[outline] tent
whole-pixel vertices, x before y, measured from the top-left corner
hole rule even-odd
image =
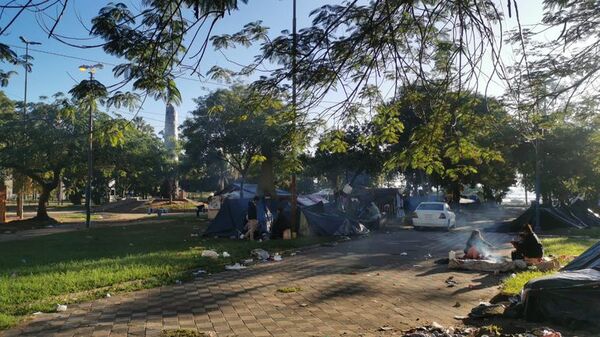
[[[540,205],[540,225],[542,230],[548,230],[560,228],[568,228],[570,227],[580,229],[588,227],[588,224],[584,222],[580,219],[573,215],[571,209],[567,206],[561,207],[557,207],[542,205]],[[517,218],[511,222],[507,229],[510,232],[520,232],[526,224],[534,224],[535,220],[535,206],[531,206]]]
[[[524,287],[523,295],[525,319],[532,321],[550,321],[556,323],[568,325],[579,325],[600,327],[600,307],[595,299],[600,298],[600,270],[596,269],[580,269],[582,270],[564,271],[557,274],[539,278],[529,281]]]
[[[315,197],[299,196],[298,208],[299,210],[300,235],[307,235],[325,236],[338,235],[348,235],[363,234],[369,231],[364,226],[353,220],[337,209],[334,204],[327,203],[324,199],[314,204]],[[206,236],[229,237],[238,237],[243,232],[248,203],[252,198],[225,198],[219,211],[203,234]],[[275,218],[278,206],[282,201],[286,206],[284,211],[289,215],[290,209],[287,201],[270,200],[269,208]],[[302,200],[306,202],[299,202]]]
[[[559,323],[570,324],[576,323],[600,326],[600,321],[596,318],[600,317],[600,308],[594,300],[589,300],[600,298],[600,242],[598,242],[562,269],[562,271],[556,274],[532,280],[525,285],[523,294],[525,318],[532,321],[548,320]]]
[[[231,237],[233,236],[239,237],[243,230],[245,223],[244,219],[247,211],[248,203],[251,199],[228,198],[224,200],[218,213],[203,234],[206,236]]]
[[[369,232],[366,227],[337,209],[334,203],[319,203],[314,205],[306,207],[300,207],[300,227],[299,231],[301,236],[348,236],[365,234]]]
[[[226,198],[240,198],[240,192],[242,189],[242,184],[238,182],[231,184],[224,189],[214,194],[217,196],[222,196]],[[257,195],[258,184],[243,183],[243,198],[252,198]],[[276,189],[277,197],[291,197],[290,193],[284,190],[280,189]]]
[[[388,215],[395,217],[405,216],[399,211],[404,208],[404,201],[399,188],[371,188],[369,189],[354,190],[351,195],[351,197],[357,198],[365,202],[374,202],[380,211],[385,211],[385,205],[389,205]]]
[[[600,242],[598,242],[583,253],[562,269],[562,270],[567,271],[572,271],[586,269],[591,268],[595,268],[600,270]]]
[[[323,195],[316,193],[315,194],[303,195],[298,195],[297,197],[297,201],[298,205],[303,206],[311,206],[320,203],[329,203],[329,202]]]

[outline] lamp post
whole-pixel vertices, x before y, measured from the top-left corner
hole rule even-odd
[[[296,123],[297,115],[297,67],[297,24],[296,20],[297,14],[297,1],[293,0],[292,27],[293,40],[292,51],[292,105],[294,117],[294,123]],[[291,217],[291,223],[292,231],[298,232],[297,219],[297,196],[296,173],[294,172],[291,178]]]
[[[93,172],[93,102],[90,102],[89,110],[88,123],[88,172],[87,176],[86,197],[86,228],[90,228],[91,224],[91,195]],[[91,82],[94,81],[94,75],[97,70],[103,68],[102,64],[96,64],[94,65],[83,65],[79,66],[79,71],[89,73],[90,77],[89,81]],[[93,97],[90,99],[94,99]]]
[[[24,66],[25,70],[24,87],[23,112],[25,116],[27,113],[27,105],[28,83],[28,73],[31,69],[31,65],[29,62],[29,45],[41,45],[40,42],[31,41],[20,35],[20,39],[25,45],[25,59]],[[18,219],[23,220],[24,194],[24,179],[21,175],[17,177],[14,177],[18,180],[17,203],[17,215]]]

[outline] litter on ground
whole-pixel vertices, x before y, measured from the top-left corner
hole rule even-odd
[[[216,251],[210,250],[204,250],[201,255],[202,257],[206,257],[216,259],[220,256],[219,255]]]
[[[251,255],[258,260],[265,260],[269,259],[270,255],[269,252],[266,251],[262,249],[255,249],[251,251]]]
[[[523,333],[509,334],[503,333],[497,326],[486,326],[478,328],[466,327],[467,328],[444,327],[434,322],[430,325],[425,326],[409,330],[403,333],[402,337],[472,337],[477,336],[500,337],[562,337],[561,333],[548,328],[534,329]]]
[[[242,265],[238,263],[234,263],[236,264],[230,265],[225,266],[225,269],[228,270],[239,270],[246,269],[247,267]]]

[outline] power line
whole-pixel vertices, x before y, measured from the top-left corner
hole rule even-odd
[[[90,59],[65,54],[51,51],[44,50],[37,48],[30,48],[29,50],[32,52],[36,52],[55,56],[77,60],[86,62],[97,63],[109,66],[117,66],[117,64],[109,62]],[[186,80],[193,81],[205,84],[209,84],[228,87],[230,86],[227,84],[199,79],[195,78],[180,76],[175,76],[176,78]],[[8,44],[11,48],[24,49],[26,48],[16,45]]]

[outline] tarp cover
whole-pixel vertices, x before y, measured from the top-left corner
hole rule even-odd
[[[306,207],[302,207],[301,211],[308,224],[311,235],[322,236],[350,236],[354,235],[365,234],[369,232],[364,226],[357,221],[350,218],[344,213],[338,210],[335,205],[330,203],[328,204],[319,203],[312,206]]]
[[[319,203],[314,205],[306,207],[299,205],[299,209],[307,222],[309,234],[319,236],[350,236],[368,233],[368,230],[363,225],[348,217],[342,212],[337,209],[334,204]],[[252,199],[248,198],[240,199],[228,198],[224,200],[220,210],[216,217],[212,221],[204,233],[205,236],[230,237],[238,237],[243,232],[248,203]],[[274,218],[276,217],[277,201],[271,200],[270,208]],[[289,207],[285,207],[285,213],[289,212]]]
[[[233,197],[239,198],[239,193],[241,190],[241,183],[233,183],[228,186],[224,189],[214,194],[216,195],[227,195]],[[244,183],[243,188],[243,198],[252,198],[257,195],[257,191],[258,185],[256,184]],[[288,192],[280,189],[276,189],[277,197],[288,197],[292,195]]]
[[[598,242],[583,253],[562,269],[568,271],[572,271],[593,268],[600,269],[600,242]]]
[[[579,229],[588,227],[588,225],[572,215],[569,207],[559,207],[557,208],[549,206],[540,205],[540,225],[542,230],[549,230],[559,228],[568,228],[570,227]],[[511,222],[507,229],[510,232],[520,232],[526,224],[534,224],[535,220],[535,206],[532,206],[528,209],[517,218]]]
[[[532,321],[551,321],[555,323],[570,325],[600,326],[600,306],[597,301],[600,297],[600,271],[595,269],[583,269],[575,271],[566,271],[550,276],[538,278],[528,282],[525,286],[525,303],[524,314],[526,319]]]
[[[212,221],[204,233],[205,236],[210,236],[229,237],[234,236],[238,237],[242,233],[245,223],[244,219],[247,211],[248,203],[251,199],[245,199],[228,198],[223,201],[218,214]]]

